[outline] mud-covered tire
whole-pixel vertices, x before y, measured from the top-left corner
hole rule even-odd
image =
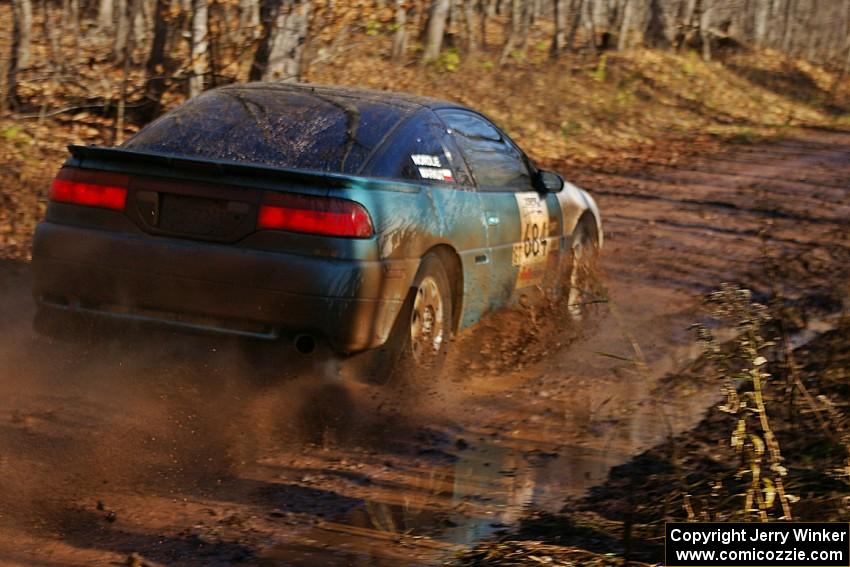
[[[591,220],[583,219],[575,229],[572,247],[572,261],[566,291],[566,300],[568,313],[574,321],[580,322],[590,314],[594,305],[598,305],[601,300],[601,296],[597,270],[599,253],[598,233],[595,223]]]
[[[444,365],[452,332],[453,310],[451,284],[445,268],[437,255],[428,253],[423,259],[407,298],[398,316],[385,346],[377,353],[378,357],[371,373],[370,381],[382,383],[396,383],[402,381],[432,379],[438,377]]]

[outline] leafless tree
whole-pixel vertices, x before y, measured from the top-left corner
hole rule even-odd
[[[267,81],[296,81],[300,78],[303,49],[307,36],[310,14],[312,7],[312,0],[290,0],[279,9],[272,32],[268,63],[262,78]]]
[[[624,0],[622,7],[622,15],[617,38],[618,42],[617,47],[620,50],[629,49],[632,30],[632,22],[634,11],[635,0]]]
[[[191,74],[189,80],[189,97],[196,97],[204,90],[204,81],[208,66],[208,50],[209,46],[208,27],[208,0],[192,0],[193,13],[192,22],[190,55],[191,59]]]
[[[31,32],[33,23],[33,12],[31,0],[13,0],[12,4],[13,20],[13,26],[18,30],[12,34],[16,34],[17,40],[12,42],[17,46],[14,49],[16,59],[16,69],[25,69],[29,67],[30,61]]]
[[[563,53],[567,46],[567,0],[553,0],[553,16],[554,30],[550,52],[550,56],[557,57]]]
[[[57,33],[61,32],[56,23],[46,0],[41,0],[40,4],[42,16],[42,32],[49,49],[51,66],[63,68],[63,60],[60,53],[59,44],[59,40]]]
[[[589,50],[594,54],[596,53],[597,49],[596,43],[595,6],[595,0],[584,0],[584,10],[582,13],[582,19],[586,32]]]
[[[446,28],[446,24],[449,13],[450,5],[451,0],[434,0],[432,4],[428,19],[425,46],[422,58],[423,63],[431,62],[438,59],[441,49]]]
[[[150,51],[145,64],[146,77],[145,92],[145,98],[139,112],[143,121],[149,121],[160,113],[161,100],[167,86],[166,75],[169,71],[166,66],[165,53],[166,44],[168,37],[168,23],[165,19],[171,5],[171,0],[156,0],[154,15],[154,28]]]
[[[467,48],[470,53],[475,53],[478,49],[478,43],[476,35],[478,32],[475,23],[476,18],[475,13],[474,0],[463,0],[463,6],[465,26],[465,30],[467,41]]]
[[[678,50],[697,49],[704,59],[719,58],[718,46],[739,44],[772,48],[827,64],[839,71],[837,81],[828,89],[833,97],[841,90],[837,87],[850,73],[850,0],[344,0],[102,0],[37,0],[10,0],[12,13],[5,72],[4,108],[28,106],[18,95],[25,92],[18,84],[33,77],[32,69],[47,73],[66,74],[83,61],[78,56],[86,39],[111,48],[111,59],[126,78],[142,73],[147,78],[141,90],[122,80],[122,110],[127,97],[136,98],[131,108],[134,120],[152,120],[159,112],[170,88],[180,84],[191,97],[224,82],[251,80],[299,80],[309,60],[327,62],[348,46],[370,21],[394,20],[389,56],[400,64],[410,55],[410,36],[421,39],[423,63],[439,60],[442,48],[465,48],[464,58],[481,51],[486,62],[497,56],[502,63],[523,59],[530,41],[548,32],[552,58],[580,52],[592,57],[600,50],[646,47]],[[488,31],[502,32],[503,44],[487,46]],[[39,49],[30,50],[31,34],[40,42]],[[111,116],[117,109],[111,103],[104,113]],[[66,50],[73,44],[75,52],[69,57]],[[116,140],[123,128],[116,124]],[[336,28],[338,17],[346,21]],[[88,56],[90,66],[98,60]]]
[[[128,37],[131,27],[131,21],[129,15],[128,0],[117,0],[116,6],[118,14],[116,31],[115,32],[113,47],[113,59],[118,63],[122,62],[126,51]]]
[[[21,0],[12,0],[12,29],[9,59],[6,71],[6,92],[1,104],[4,110],[8,108],[16,109],[19,105],[19,101],[17,85],[18,72],[21,66],[20,61],[22,51],[21,47],[23,22],[23,10],[21,4]]]
[[[711,47],[711,40],[710,29],[712,22],[713,10],[713,0],[699,0],[699,31],[701,42],[703,60],[710,61],[712,56]]]
[[[510,0],[511,9],[510,13],[509,30],[507,34],[507,38],[503,46],[502,53],[500,59],[500,63],[505,63],[512,54],[519,43],[522,29],[523,9],[524,0]]]
[[[398,61],[403,59],[407,48],[407,4],[406,0],[396,0],[395,9],[395,25],[396,27],[393,40],[392,53],[391,55],[393,60]]]
[[[106,31],[112,28],[114,24],[114,0],[99,0],[98,17],[98,26],[101,31]]]

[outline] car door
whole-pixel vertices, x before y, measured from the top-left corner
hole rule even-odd
[[[463,299],[460,306],[459,323],[460,328],[476,323],[489,308],[491,269],[486,230],[480,198],[466,165],[446,127],[432,111],[426,110],[408,119],[385,143],[369,165],[366,173],[373,176],[414,181],[422,186],[420,206],[415,219],[405,219],[398,216],[405,210],[401,205],[391,212],[398,225],[416,226],[422,232],[417,236],[429,239],[426,247],[438,243],[450,244],[458,254],[463,272]],[[411,240],[407,229],[395,232],[405,240]],[[412,242],[400,242],[397,246],[413,245]]]
[[[545,288],[552,276],[556,272],[561,243],[560,235],[561,213],[557,198],[551,194],[543,194],[533,185],[533,174],[527,159],[512,141],[490,122],[476,113],[460,109],[445,109],[437,113],[450,129],[452,136],[462,151],[479,191],[487,228],[492,265],[490,303],[491,309],[496,309],[524,296],[533,295],[535,290]]]

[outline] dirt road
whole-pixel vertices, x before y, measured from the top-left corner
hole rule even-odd
[[[318,362],[301,377],[278,385],[258,384],[240,346],[198,337],[144,333],[84,346],[37,339],[30,329],[29,271],[27,264],[0,263],[0,563],[28,565],[163,564],[412,565],[440,563],[464,545],[510,526],[531,509],[556,510],[606,477],[608,470],[667,435],[693,426],[720,391],[709,379],[665,380],[698,353],[687,327],[700,318],[700,297],[724,281],[744,282],[763,295],[776,285],[783,296],[806,306],[809,315],[836,311],[847,296],[850,242],[850,135],[812,132],[772,145],[732,147],[727,153],[674,163],[632,162],[612,171],[581,171],[569,176],[598,196],[607,232],[601,273],[611,301],[567,348],[553,348],[539,361],[510,352],[470,353],[471,338],[460,337],[448,377],[417,389],[381,388],[338,382],[334,370]],[[649,373],[635,372],[636,347],[645,355]],[[779,260],[771,272],[762,267],[765,256]],[[519,344],[501,336],[502,347]]]

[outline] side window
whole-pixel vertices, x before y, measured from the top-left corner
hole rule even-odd
[[[456,149],[444,125],[430,112],[414,116],[401,126],[379,149],[366,170],[369,175],[435,184],[445,184],[467,186],[473,185],[462,157]]]
[[[529,191],[532,186],[531,176],[523,156],[520,151],[489,122],[476,114],[459,110],[438,111],[439,116],[446,122],[452,132],[452,136],[464,153],[473,176],[482,191]]]

